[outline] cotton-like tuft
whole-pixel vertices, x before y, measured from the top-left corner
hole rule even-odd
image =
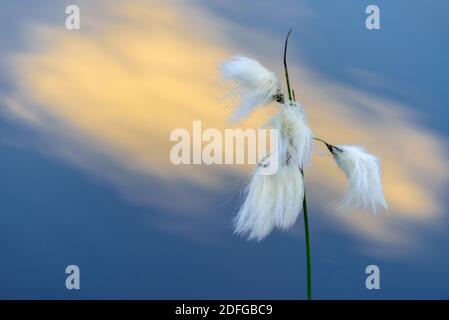
[[[346,211],[352,207],[360,208],[377,213],[378,207],[380,206],[387,210],[387,204],[384,195],[381,179],[381,172],[379,160],[374,156],[368,153],[362,148],[358,146],[337,146],[333,148],[333,155],[336,162],[348,178],[348,190],[346,194],[339,202],[338,207],[338,211]]]
[[[234,220],[235,232],[251,240],[255,240],[259,241],[266,237],[272,230],[275,226],[281,229],[287,229],[293,225],[302,209],[302,203],[304,195],[304,188],[302,176],[296,165],[290,164],[280,166],[275,174],[271,175],[262,175],[260,165],[253,172],[250,183],[245,190],[245,199],[237,215]]]
[[[274,127],[278,129],[280,138],[279,145],[280,150],[285,153],[287,149],[293,163],[297,163],[300,168],[305,168],[310,164],[313,150],[313,134],[307,123],[305,112],[303,108],[300,104],[291,102],[286,102],[278,113],[271,122],[272,122]]]
[[[283,100],[280,88],[280,83],[275,74],[264,67],[257,61],[243,56],[238,56],[230,59],[221,65],[221,69],[224,80],[232,80],[236,82],[236,87],[231,91],[231,95],[240,95],[240,103],[236,107],[234,112],[231,117],[231,121],[237,121],[249,115],[256,107],[266,105],[276,100]]]

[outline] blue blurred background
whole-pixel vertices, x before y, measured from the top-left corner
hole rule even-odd
[[[379,216],[388,228],[386,232],[395,233],[396,227],[408,236],[400,244],[348,231],[357,225],[337,225],[335,215],[326,211],[327,197],[312,196],[310,221],[312,238],[313,293],[315,299],[449,299],[449,274],[447,201],[447,122],[449,35],[448,2],[444,1],[257,1],[123,2],[80,2],[82,27],[78,32],[64,30],[66,1],[6,1],[0,5],[0,231],[0,299],[302,299],[306,298],[305,257],[302,217],[289,233],[275,232],[260,243],[248,242],[232,234],[231,221],[238,207],[239,191],[247,175],[240,170],[173,168],[168,159],[169,137],[163,129],[147,132],[145,128],[161,123],[168,132],[203,116],[197,109],[183,116],[163,118],[165,110],[183,110],[182,101],[193,104],[208,99],[207,105],[218,105],[204,121],[212,126],[225,115],[216,101],[222,92],[221,86],[209,83],[215,75],[213,69],[222,57],[241,52],[269,60],[268,64],[282,71],[280,61],[270,59],[281,52],[283,39],[290,26],[294,29],[289,56],[292,66],[308,72],[293,74],[298,83],[307,82],[306,74],[314,74],[316,92],[306,99],[310,106],[320,95],[320,82],[342,87],[403,106],[400,112],[392,111],[398,122],[404,114],[412,114],[413,122],[407,117],[397,126],[381,122],[367,110],[355,118],[381,129],[369,131],[368,136],[387,146],[392,142],[377,135],[385,125],[386,132],[398,132],[391,139],[402,138],[409,151],[402,157],[394,145],[381,150],[393,165],[426,155],[422,176],[407,167],[403,177],[410,177],[410,188],[432,190],[432,197],[422,196],[424,218],[409,219],[407,206],[400,199],[416,195],[399,192],[402,184],[392,187],[392,210]],[[197,80],[181,77],[198,72],[199,85],[190,86],[181,102],[168,98],[151,102],[143,92],[155,87],[156,92],[163,92],[162,82],[182,78],[179,89]],[[140,67],[154,56],[167,56],[167,52],[184,59],[180,64],[169,65],[162,76],[147,79],[142,73],[158,75],[157,64]],[[81,271],[81,290],[65,289],[65,266],[77,264]],[[365,266],[377,264],[381,271],[381,290],[365,289]],[[381,30],[367,30],[365,9],[368,4],[377,4],[381,11]],[[116,70],[106,64],[114,58],[118,66],[113,88],[93,76]],[[191,37],[185,47],[166,44],[165,39],[185,39],[184,32]],[[79,60],[68,60],[63,53],[80,49]],[[117,108],[138,118],[127,118],[111,107],[116,102]],[[120,92],[124,95],[101,100],[102,95]],[[218,183],[208,176],[213,170],[218,170]],[[74,101],[74,106],[58,101],[59,97]],[[127,102],[143,106],[135,111]],[[210,73],[201,73],[201,61]],[[108,131],[123,125],[123,132]],[[92,81],[86,90],[80,85]],[[97,46],[106,50],[100,56]],[[400,218],[393,221],[396,209]],[[410,136],[415,130],[423,135]],[[324,115],[328,109],[316,109]]]

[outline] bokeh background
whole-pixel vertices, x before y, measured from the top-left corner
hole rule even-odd
[[[0,298],[50,299],[302,299],[306,298],[305,251],[302,217],[289,232],[275,232],[260,243],[248,242],[233,235],[231,221],[239,206],[240,193],[252,168],[240,165],[171,165],[169,132],[177,128],[191,129],[193,120],[201,120],[204,128],[258,127],[275,111],[274,107],[257,111],[248,121],[234,125],[226,122],[231,111],[223,98],[228,87],[219,79],[218,67],[221,61],[237,53],[253,57],[282,76],[282,54],[284,37],[289,28],[294,29],[289,48],[291,76],[297,97],[306,108],[314,134],[335,143],[360,144],[381,158],[389,210],[376,216],[361,212],[345,215],[335,214],[333,205],[344,192],[345,179],[330,158],[318,149],[307,177],[310,213],[314,299],[449,299],[448,212],[448,124],[449,43],[448,3],[444,1],[347,1],[227,1],[223,0],[159,1],[1,1],[0,10]],[[64,268],[73,263],[81,268],[81,290],[66,290]],[[76,3],[81,9],[81,29],[70,31],[65,28],[65,7]],[[365,266],[376,263],[381,269],[381,290],[365,289]],[[365,29],[365,9],[370,3],[380,6],[381,30]]]

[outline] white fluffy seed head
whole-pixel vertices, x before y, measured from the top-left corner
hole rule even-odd
[[[283,154],[284,153],[288,152],[292,161],[302,168],[306,167],[310,164],[313,150],[313,134],[307,123],[305,112],[302,106],[297,103],[286,102],[272,121],[274,127],[279,130],[279,138],[278,146]]]
[[[260,167],[257,167],[252,174],[251,180],[245,191],[245,199],[237,215],[234,220],[235,232],[251,240],[255,240],[259,241],[266,237],[272,230],[275,226],[281,229],[287,229],[293,225],[302,209],[302,203],[304,195],[304,188],[302,176],[300,171],[294,164],[280,166],[277,172],[273,175],[264,175],[260,174]]]
[[[257,61],[243,56],[238,56],[230,59],[221,65],[221,69],[224,80],[232,80],[236,82],[235,88],[231,91],[231,95],[240,95],[240,102],[231,117],[231,121],[237,121],[245,117],[257,107],[271,103],[280,92],[280,83],[275,74],[264,67]]]
[[[304,183],[300,168],[307,166],[310,162],[313,144],[313,134],[308,126],[303,108],[298,104],[291,105],[287,102],[268,124],[279,130],[278,150],[261,161],[253,173],[250,183],[245,191],[245,199],[235,219],[235,232],[246,237],[250,240],[260,240],[266,237],[274,227],[284,230],[292,227],[302,209],[304,194]],[[276,173],[272,175],[263,175],[260,165],[266,165],[276,157],[279,167]]]
[[[339,201],[338,208],[339,211],[346,211],[353,207],[365,209],[376,213],[379,206],[387,210],[387,204],[384,195],[381,179],[381,172],[379,160],[374,156],[368,153],[362,148],[358,146],[337,146],[334,150],[334,158],[337,164],[342,170],[348,178],[348,190],[345,196]]]
[[[302,209],[304,194],[304,184],[301,172],[297,166],[293,163],[280,167],[280,168],[276,176],[277,183],[276,188],[277,197],[276,204],[276,208],[274,211],[275,221],[275,225],[279,228],[283,230],[287,229],[294,225],[298,216]]]

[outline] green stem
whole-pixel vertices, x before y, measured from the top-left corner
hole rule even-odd
[[[306,195],[306,191],[304,190],[303,208],[304,224],[305,229],[306,247],[307,269],[307,296],[308,300],[312,299],[311,275],[311,264],[310,243],[309,227],[308,220],[308,211]]]
[[[310,239],[308,217],[308,211],[306,194],[305,187],[304,188],[303,209],[304,223],[306,243],[306,249],[307,271],[307,299],[310,300],[312,299],[311,272],[311,264],[310,243]],[[294,90],[291,89],[290,84],[288,72],[286,55],[287,53],[288,40],[291,33],[292,29],[290,29],[286,37],[284,48],[284,64],[286,81],[289,99],[291,101],[295,101],[296,99],[294,95]],[[304,173],[303,168],[300,168],[302,176],[304,182]],[[293,96],[291,95],[293,91]]]
[[[290,35],[292,31],[292,29],[290,29],[286,37],[285,43],[284,46],[284,66],[286,79],[287,89],[290,102],[291,100],[292,102],[292,96],[289,78],[288,71],[286,55],[287,53],[288,40]]]

